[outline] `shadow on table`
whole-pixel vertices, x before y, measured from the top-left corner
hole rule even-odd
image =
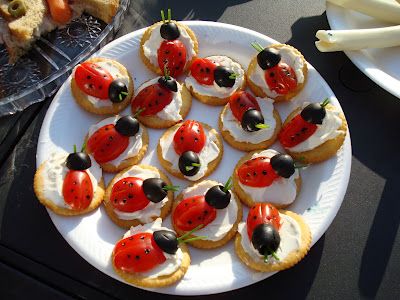
[[[219,1],[212,0],[194,1],[179,0],[167,2],[155,0],[138,0],[131,4],[130,12],[134,11],[149,23],[145,26],[161,20],[160,14],[160,10],[166,10],[171,7],[172,13],[172,18],[178,20],[202,20],[217,21],[227,8],[228,7],[248,2],[250,0],[241,0]]]
[[[400,103],[398,99],[385,91],[368,78],[347,58],[343,52],[325,53],[319,53],[314,44],[316,30],[330,28],[325,13],[320,16],[301,18],[292,25],[292,38],[287,43],[297,47],[334,89],[336,96],[340,100],[348,122],[352,140],[353,156],[369,169],[369,172],[379,174],[386,182],[383,192],[379,201],[371,195],[364,194],[358,196],[365,197],[364,207],[359,210],[368,213],[368,205],[379,203],[378,204],[362,255],[358,285],[361,294],[369,298],[375,298],[384,277],[393,248],[400,221],[400,203],[397,198],[400,193],[399,177],[400,161],[398,157],[398,150],[400,146],[398,117],[400,113]],[[363,185],[369,185],[368,178],[357,178]]]

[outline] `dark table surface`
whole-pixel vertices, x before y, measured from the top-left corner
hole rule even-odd
[[[152,24],[158,19],[160,9],[171,7],[176,19],[194,19],[218,21],[237,25],[252,29],[298,48],[327,81],[341,103],[349,124],[353,149],[352,170],[348,189],[339,213],[327,231],[297,266],[251,286],[234,291],[206,297],[213,299],[227,299],[260,295],[281,299],[335,299],[373,298],[388,299],[400,299],[400,242],[398,230],[400,219],[400,160],[397,154],[400,148],[399,133],[400,100],[380,88],[359,71],[343,53],[319,53],[314,46],[316,30],[329,28],[326,17],[324,1],[307,0],[255,1],[234,0],[228,1],[159,1],[133,1],[118,36]],[[0,299],[91,299],[178,298],[148,292],[128,286],[105,275],[87,263],[70,247],[54,227],[44,207],[39,204],[33,192],[32,183],[35,167],[35,156],[39,131],[51,99],[46,100],[12,116],[0,118]]]

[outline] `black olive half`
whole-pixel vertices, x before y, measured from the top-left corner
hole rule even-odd
[[[128,93],[128,89],[124,82],[120,79],[116,79],[112,81],[109,87],[108,94],[109,98],[113,103],[117,103],[121,102],[127,97]]]
[[[174,254],[177,252],[178,248],[178,241],[176,236],[174,232],[167,230],[161,230],[157,231],[154,231],[153,236],[154,240],[159,247],[165,252],[169,254]]]
[[[182,154],[179,158],[178,166],[182,174],[188,176],[193,176],[198,173],[199,169],[200,171],[200,166],[197,166],[200,164],[200,160],[198,156],[195,152],[191,151],[187,151],[183,153]]]
[[[162,179],[158,178],[148,178],[143,181],[142,188],[144,193],[149,200],[154,203],[157,203],[163,200],[167,195],[167,191],[163,189],[166,185],[166,184]]]
[[[285,154],[277,154],[270,159],[270,162],[272,167],[278,175],[282,177],[287,178],[291,177],[294,173],[295,171],[294,162],[293,158],[289,155]]]
[[[257,58],[258,65],[264,70],[271,68],[277,65],[281,60],[281,56],[279,53],[279,51],[273,48],[265,48],[265,49],[258,53]]]
[[[121,134],[125,136],[132,136],[136,135],[139,130],[140,126],[140,125],[137,119],[131,116],[126,116],[122,117],[117,121],[115,125],[115,129]]]
[[[70,153],[67,158],[66,161],[66,165],[68,169],[73,170],[85,170],[91,167],[91,160],[88,154],[87,154],[83,152],[76,152],[74,153]]]
[[[180,32],[178,26],[173,22],[166,22],[160,26],[160,34],[163,39],[168,40],[174,40],[180,37]]]
[[[231,77],[235,73],[226,67],[222,66],[217,66],[214,70],[214,81],[216,82],[218,86],[223,87],[232,87],[235,83],[236,79]]]
[[[177,83],[175,79],[169,76],[168,75],[168,79],[164,76],[163,76],[158,79],[158,83],[170,90],[174,92],[177,92],[178,90]]]
[[[252,132],[260,130],[262,128],[260,128],[255,125],[264,124],[264,120],[263,116],[259,110],[255,109],[249,109],[244,113],[242,117],[241,124],[242,127],[245,131]]]
[[[254,229],[251,241],[255,249],[258,250],[261,255],[268,255],[272,252],[276,252],[280,244],[280,236],[278,232],[273,225],[269,224],[260,224]]]
[[[301,111],[301,117],[306,121],[313,124],[322,124],[324,118],[326,114],[326,112],[325,107],[324,107],[319,103],[312,103],[308,105]]]
[[[206,193],[205,196],[205,201],[211,206],[217,209],[223,209],[227,207],[229,205],[231,197],[231,194],[229,190],[225,192],[224,190],[224,186],[218,185],[211,187]]]

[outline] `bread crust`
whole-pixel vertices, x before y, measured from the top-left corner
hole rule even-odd
[[[140,46],[140,56],[143,62],[147,68],[156,73],[159,75],[164,75],[164,71],[160,69],[158,65],[153,65],[144,53],[143,47],[146,42],[150,37],[153,30],[159,25],[163,23],[162,21],[161,21],[154,24],[147,28],[147,29],[144,33],[141,39]],[[184,69],[184,73],[186,72],[194,59],[196,59],[199,51],[197,38],[193,31],[186,25],[175,20],[171,20],[171,22],[175,23],[178,27],[183,28],[184,28],[190,37],[194,44],[194,47],[193,47],[195,54],[190,61],[187,61]]]
[[[308,252],[311,246],[311,242],[312,238],[310,230],[308,226],[305,222],[301,216],[293,212],[289,211],[280,210],[280,214],[284,214],[294,219],[298,224],[300,228],[301,232],[301,238],[300,245],[299,249],[291,252],[282,260],[280,260],[273,264],[267,263],[260,263],[251,257],[244,249],[241,244],[241,237],[240,233],[237,233],[234,244],[236,254],[245,265],[254,270],[262,272],[270,272],[279,271],[290,268],[296,264],[303,259]]]
[[[234,148],[239,150],[248,152],[249,151],[253,151],[259,149],[265,149],[272,145],[276,141],[278,134],[281,129],[281,119],[278,111],[274,108],[273,112],[273,116],[276,122],[276,126],[273,134],[271,138],[256,144],[251,143],[247,142],[242,142],[236,141],[234,137],[230,133],[228,130],[223,130],[223,125],[222,118],[226,110],[229,109],[229,104],[226,104],[219,115],[219,119],[218,123],[221,134],[225,141]]]
[[[91,63],[101,62],[111,62],[119,71],[122,74],[129,77],[128,95],[126,97],[122,102],[118,103],[113,103],[109,100],[100,100],[103,101],[110,101],[112,105],[105,107],[97,107],[88,100],[89,96],[80,89],[77,84],[75,80],[74,76],[72,76],[71,83],[71,90],[75,100],[82,108],[89,112],[100,115],[116,114],[126,108],[129,104],[133,96],[134,92],[134,84],[131,76],[126,68],[120,63],[116,61],[111,59],[98,57],[94,57],[87,60],[87,62],[93,62]]]
[[[347,133],[347,122],[343,113],[340,113],[339,116],[342,120],[342,124],[339,128],[342,132],[336,137],[327,141],[319,146],[311,150],[303,152],[293,152],[286,148],[285,149],[294,159],[307,164],[318,163],[326,160],[330,158],[336,154],[343,144]],[[300,106],[290,114],[284,122],[283,127],[291,120],[300,113],[301,109]],[[337,109],[333,105],[329,104],[325,107],[325,109],[333,111]]]
[[[94,196],[90,204],[86,209],[82,210],[75,210],[62,207],[55,204],[52,200],[45,197],[44,191],[46,183],[44,181],[42,174],[44,171],[45,165],[47,161],[44,161],[35,172],[33,185],[34,191],[40,203],[50,209],[55,213],[59,215],[67,216],[71,216],[82,215],[94,210],[102,203],[104,195],[104,189],[105,189],[104,185],[103,176],[98,183],[97,187],[94,191]]]
[[[108,185],[105,194],[103,203],[106,211],[111,220],[117,225],[123,228],[129,229],[131,226],[135,226],[139,225],[144,224],[137,219],[127,220],[121,220],[115,212],[110,200],[112,189],[116,182],[122,179],[122,175],[131,168],[128,168],[123,170],[119,173],[115,175]],[[168,191],[167,195],[168,201],[162,206],[160,215],[153,217],[153,221],[159,217],[164,220],[169,213],[171,209],[174,198],[174,191]],[[168,185],[172,185],[172,183],[166,175],[165,173],[155,167],[148,165],[138,165],[138,167],[158,172],[160,174],[160,178]]]
[[[188,242],[191,246],[202,249],[212,249],[221,247],[230,241],[235,235],[237,231],[239,222],[241,221],[243,212],[241,204],[239,198],[235,195],[235,200],[238,208],[236,220],[234,224],[233,223],[231,228],[222,239],[216,241],[204,239],[202,240],[197,240]],[[173,204],[172,211],[174,211],[177,206],[183,200],[183,195],[181,192],[175,199]],[[187,232],[181,230],[172,222],[173,227],[177,234],[181,236]],[[187,237],[188,238],[196,237],[196,234],[192,234]],[[194,186],[199,183],[194,183],[190,186],[192,187]]]
[[[217,157],[213,161],[208,164],[206,172],[203,177],[199,178],[196,182],[200,181],[201,179],[206,177],[210,175],[217,167],[221,160],[223,155],[223,145],[222,140],[220,136],[217,131],[207,124],[200,122],[204,128],[208,131],[212,131],[212,132],[216,138],[215,143],[219,149],[219,153]],[[177,178],[189,180],[179,171],[172,168],[172,164],[168,161],[163,158],[162,153],[162,149],[159,141],[157,148],[157,155],[160,162],[164,169]],[[164,133],[160,138],[160,140],[168,136],[174,132],[182,124],[176,124],[176,125],[167,129]]]
[[[239,179],[237,173],[240,166],[248,160],[255,154],[263,150],[257,150],[246,154],[238,161],[236,165],[232,176],[233,188],[236,194],[242,202],[244,204],[250,208],[250,207],[254,206],[257,202],[253,199],[251,195],[247,193],[240,187],[239,183]],[[287,207],[295,201],[301,189],[301,185],[302,181],[300,173],[299,172],[299,177],[295,179],[296,187],[296,197],[290,204],[285,204],[275,203],[269,199],[265,201],[272,204],[278,208],[283,208]]]
[[[269,96],[264,92],[263,88],[257,85],[250,79],[251,75],[255,71],[258,64],[257,61],[257,56],[253,57],[250,63],[246,73],[247,83],[252,92],[259,97],[268,97],[272,98],[277,102],[283,102],[291,100],[294,97],[302,90],[305,85],[307,81],[308,70],[307,63],[302,54],[295,48],[289,45],[285,44],[274,44],[265,48],[270,48],[279,49],[285,46],[289,47],[295,52],[297,56],[301,57],[304,64],[302,71],[304,75],[304,79],[303,83],[298,83],[296,89],[284,95],[278,95],[277,97],[273,97]]]

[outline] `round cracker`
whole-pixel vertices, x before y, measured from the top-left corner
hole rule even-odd
[[[220,247],[224,245],[230,241],[235,235],[237,231],[239,222],[241,221],[243,212],[241,203],[239,199],[235,194],[235,200],[237,204],[238,208],[237,216],[235,222],[230,229],[222,239],[215,241],[204,239],[187,242],[192,246],[197,248],[206,249],[212,249]],[[176,207],[183,200],[183,195],[181,192],[174,201],[172,211],[174,211]],[[183,231],[176,227],[176,225],[172,222],[174,229],[179,236],[181,236],[187,232]],[[187,238],[197,237],[195,234],[190,234]],[[192,187],[194,186],[199,183],[194,183],[190,186]]]
[[[237,173],[239,167],[248,160],[250,160],[253,155],[263,150],[257,150],[246,154],[238,161],[236,165],[232,176],[233,188],[236,194],[242,202],[244,204],[249,207],[250,207],[254,206],[257,202],[253,200],[252,196],[244,191],[239,184],[239,179]],[[296,180],[295,178],[296,188],[296,197],[300,193],[301,188],[301,184],[302,182],[300,173],[299,172],[299,176]],[[288,206],[295,201],[296,198],[295,198],[292,202],[288,204],[284,204],[276,203],[272,201],[269,199],[264,202],[272,203],[275,207],[280,208],[284,208]]]
[[[228,130],[224,130],[223,127],[222,117],[226,110],[229,109],[229,104],[226,104],[222,110],[219,116],[219,121],[218,123],[221,134],[225,141],[234,148],[242,151],[246,151],[246,152],[255,150],[260,149],[265,149],[272,145],[276,141],[278,134],[281,129],[281,119],[278,111],[274,108],[273,112],[273,116],[276,122],[276,126],[273,134],[271,138],[256,144],[251,143],[247,142],[242,142],[236,141],[234,137],[230,133]],[[247,132],[243,130],[244,134]]]
[[[163,21],[160,21],[147,28],[147,29],[144,33],[141,39],[140,46],[140,55],[141,59],[147,68],[156,73],[160,75],[164,75],[164,70],[161,70],[157,64],[157,66],[152,64],[149,59],[145,56],[144,52],[143,47],[146,42],[150,37],[153,30],[159,25],[163,23]],[[172,20],[170,21],[174,23],[179,27],[184,28],[190,37],[194,44],[194,47],[193,47],[195,54],[190,61],[187,61],[184,69],[184,73],[185,73],[191,64],[192,61],[197,58],[198,52],[199,52],[197,39],[193,31],[186,25],[182,23]]]
[[[326,160],[330,158],[336,154],[343,144],[344,142],[347,131],[347,122],[343,113],[340,113],[339,116],[342,120],[342,124],[338,130],[342,131],[339,135],[334,138],[329,140],[317,147],[311,150],[303,152],[293,152],[286,148],[285,149],[293,158],[303,163],[309,164],[321,162]],[[299,107],[290,114],[284,122],[283,127],[289,122],[297,115],[301,112],[301,108]],[[325,107],[325,109],[333,111],[337,110],[333,105],[329,104]]]
[[[123,170],[119,173],[115,175],[113,179],[109,183],[105,192],[104,201],[104,206],[107,213],[111,220],[117,225],[123,228],[129,229],[131,226],[135,226],[139,225],[144,224],[137,219],[127,220],[121,220],[115,212],[110,199],[113,186],[118,181],[123,178],[118,178],[124,173],[130,169],[128,168]],[[167,196],[168,200],[161,209],[161,212],[159,216],[152,217],[153,221],[159,217],[163,219],[169,214],[174,198],[174,191],[168,191]],[[166,174],[161,171],[157,168],[152,166],[146,165],[138,165],[138,167],[158,172],[160,174],[160,178],[168,185],[172,185],[172,183],[166,175]]]
[[[157,115],[142,116],[139,114],[136,118],[143,124],[148,127],[156,129],[168,128],[182,121],[182,120],[178,120],[176,121],[172,120],[168,120],[162,119],[156,116]],[[182,85],[181,93],[182,101],[182,105],[179,113],[183,120],[185,117],[186,117],[190,110],[192,103],[192,98],[190,93],[186,87],[185,85]],[[135,114],[136,112],[132,110],[132,113]]]
[[[294,219],[298,224],[300,228],[301,232],[301,238],[300,245],[299,249],[293,251],[288,254],[284,259],[272,264],[266,263],[261,263],[253,259],[244,249],[241,244],[241,235],[237,233],[234,244],[235,244],[235,251],[238,256],[243,263],[250,268],[257,271],[266,272],[272,272],[287,269],[293,266],[303,259],[310,249],[312,237],[311,234],[310,229],[301,216],[293,212],[280,210],[280,213],[284,214]]]
[[[136,274],[125,272],[116,268],[114,263],[113,254],[111,259],[114,270],[117,274],[127,282],[137,286],[145,287],[150,288],[155,288],[167,286],[172,284],[179,280],[184,276],[188,269],[190,265],[190,256],[188,248],[184,243],[179,245],[183,253],[183,257],[182,262],[180,266],[176,271],[171,274],[167,275],[159,276],[155,278],[149,278],[141,276]]]
[[[200,181],[203,178],[208,176],[216,169],[222,158],[223,154],[223,143],[221,138],[217,131],[207,124],[200,122],[205,129],[212,132],[216,138],[215,143],[219,149],[219,153],[217,157],[212,161],[208,164],[206,173],[200,178],[196,182]],[[163,158],[162,153],[162,149],[159,141],[157,148],[157,155],[160,162],[164,169],[177,178],[189,180],[178,170],[173,169],[172,164],[168,161]],[[160,140],[172,134],[176,129],[180,127],[181,124],[176,124],[176,125],[167,129],[161,137]]]
[[[129,81],[128,94],[125,99],[121,102],[117,103],[113,103],[109,100],[103,100],[105,101],[109,101],[113,104],[111,106],[103,107],[95,107],[88,99],[88,95],[81,90],[78,86],[75,80],[74,76],[72,76],[71,83],[71,90],[75,100],[81,107],[87,111],[92,113],[101,115],[110,114],[116,114],[126,108],[129,104],[134,94],[134,84],[131,76],[128,71],[123,65],[116,61],[111,59],[98,57],[94,57],[86,61],[94,63],[103,61],[107,61],[112,63],[119,71],[123,75],[129,77]]]
[[[266,97],[273,98],[277,102],[283,102],[291,100],[295,96],[302,90],[305,85],[307,81],[308,70],[307,63],[303,55],[295,48],[289,45],[285,44],[274,44],[265,48],[270,48],[279,49],[285,46],[289,47],[294,51],[297,56],[301,58],[304,64],[302,71],[304,76],[304,80],[302,83],[298,83],[296,89],[284,95],[278,95],[277,97],[273,97],[269,96],[264,92],[263,88],[255,84],[250,78],[251,74],[255,71],[258,64],[257,61],[257,56],[253,57],[250,63],[246,73],[247,83],[252,92],[259,97]]]
[[[104,185],[103,176],[101,179],[98,183],[98,185],[94,192],[94,196],[90,204],[86,209],[82,210],[76,210],[70,209],[56,205],[52,200],[45,197],[44,192],[46,185],[42,176],[42,171],[43,173],[46,162],[45,160],[39,167],[36,172],[34,176],[34,191],[40,203],[50,209],[55,213],[59,215],[68,216],[73,216],[86,214],[95,209],[102,203],[104,195],[104,189],[105,189]]]

